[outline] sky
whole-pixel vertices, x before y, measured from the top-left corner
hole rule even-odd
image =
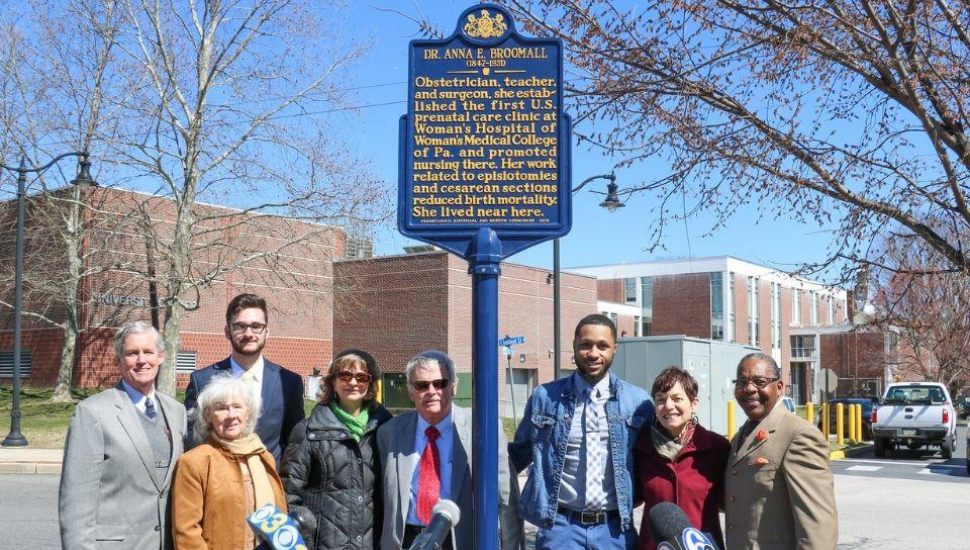
[[[605,191],[605,180],[595,180],[573,197],[573,222],[571,232],[561,240],[561,264],[563,268],[679,258],[727,255],[782,269],[794,269],[800,262],[822,261],[831,235],[816,225],[804,225],[785,218],[760,218],[756,207],[740,211],[715,235],[707,235],[712,224],[706,216],[669,226],[663,243],[665,250],[647,251],[655,222],[651,209],[654,205],[650,196],[633,194],[624,207],[612,213],[598,206],[604,197],[586,190]],[[340,114],[350,147],[363,158],[370,160],[376,173],[387,182],[395,196],[398,182],[398,120],[406,111],[408,42],[420,37],[417,24],[404,14],[427,19],[448,35],[454,29],[460,12],[476,3],[470,0],[370,0],[349,5],[348,29],[371,46],[353,72],[353,103],[362,108]],[[572,179],[574,186],[589,177],[609,173],[618,160],[573,143]],[[375,254],[401,254],[405,245],[420,244],[400,236],[393,221],[375,233]],[[547,241],[511,257],[507,261],[549,269],[552,265],[552,245]],[[620,188],[643,181],[659,168],[647,163],[615,171]]]

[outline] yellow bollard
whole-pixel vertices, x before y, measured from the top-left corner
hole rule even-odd
[[[830,410],[830,404],[826,403],[822,403],[821,408],[821,412],[822,432],[827,442],[831,433]]]
[[[814,423],[814,403],[810,401],[810,402],[806,403],[806,420],[810,423]]]
[[[836,403],[836,443],[842,446],[845,442],[844,433],[844,404],[840,403]]]
[[[850,442],[857,443],[859,440],[858,434],[856,433],[855,412],[855,406],[850,404],[847,409],[848,433],[848,439]]]
[[[864,441],[864,436],[862,418],[862,404],[856,404],[856,432],[859,442]]]
[[[377,401],[383,404],[384,400],[384,394],[383,379],[378,377],[377,382]]]
[[[736,430],[735,421],[735,410],[733,401],[727,401],[727,438],[730,439],[734,436]]]

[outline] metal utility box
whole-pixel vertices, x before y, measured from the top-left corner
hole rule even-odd
[[[655,378],[665,367],[674,366],[683,368],[692,374],[699,384],[699,408],[697,412],[701,424],[714,432],[727,434],[727,404],[731,403],[735,408],[736,423],[744,422],[743,413],[734,401],[733,380],[736,374],[736,368],[742,356],[762,350],[755,347],[677,335],[624,338],[619,339],[617,352],[611,370],[623,379],[643,388],[649,392]]]

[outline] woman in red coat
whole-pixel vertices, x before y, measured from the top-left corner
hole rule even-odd
[[[698,406],[698,382],[686,371],[676,367],[669,367],[661,372],[655,380],[651,391],[656,407],[656,421],[649,430],[643,429],[634,448],[635,462],[635,483],[638,495],[646,505],[637,545],[639,550],[655,550],[657,543],[651,536],[648,511],[658,502],[671,502],[676,504],[684,511],[692,526],[707,534],[723,549],[724,544],[719,518],[719,511],[723,506],[724,475],[730,449],[730,444],[727,439],[700,426],[695,413]]]

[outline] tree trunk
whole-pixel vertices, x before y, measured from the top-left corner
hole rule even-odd
[[[179,337],[179,331],[183,310],[181,304],[175,299],[166,308],[166,312],[163,332],[165,343],[165,357],[160,369],[156,382],[156,390],[174,397],[176,393],[176,386],[175,369],[180,342]]]
[[[60,362],[58,369],[57,379],[51,399],[52,402],[69,402],[73,401],[73,397],[71,393],[75,352],[77,345],[77,332],[70,329],[70,323],[66,323],[64,329],[63,343],[62,348]]]

